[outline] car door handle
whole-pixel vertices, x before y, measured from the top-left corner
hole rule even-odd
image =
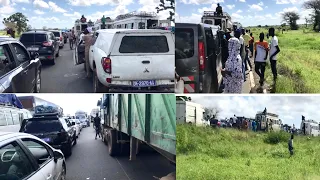
[[[146,61],[142,61],[143,64],[149,64],[151,62],[147,60]]]
[[[53,174],[49,174],[47,177],[47,180],[51,179],[52,175]]]

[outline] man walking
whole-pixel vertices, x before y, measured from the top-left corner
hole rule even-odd
[[[294,135],[292,133],[291,136],[288,142],[288,148],[290,153],[290,157],[294,155],[294,151],[293,142]]]
[[[260,33],[260,34],[259,38],[261,39],[254,44],[255,55],[254,59],[255,65],[255,71],[258,75],[260,77],[260,81],[259,82],[261,87],[263,86],[264,80],[265,70],[267,57],[268,55],[268,51],[269,49],[268,44],[265,40],[264,42],[264,33]]]
[[[272,38],[271,37],[270,48],[270,61],[272,73],[273,73],[274,83],[276,83],[277,77],[277,55],[280,51],[280,49],[278,45],[278,39],[275,35],[275,30],[274,28],[270,28],[269,30],[269,34]]]
[[[250,67],[250,71],[252,70],[252,66],[250,61],[249,58],[249,43],[251,39],[251,38],[248,33],[248,30],[242,29],[242,36],[244,40],[244,46],[245,54],[244,61],[243,61],[245,66],[245,70],[249,70],[247,66],[248,66],[248,63]]]
[[[96,113],[96,117],[94,119],[94,124],[96,131],[95,139],[97,139],[97,136],[98,134],[100,139],[101,135],[100,137],[101,133],[101,120],[99,116],[98,117],[98,113]]]

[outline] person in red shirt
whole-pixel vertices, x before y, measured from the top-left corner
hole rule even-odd
[[[250,59],[251,58],[253,57],[254,40],[254,38],[252,33],[250,33],[251,40],[249,42],[249,49],[251,53]]]

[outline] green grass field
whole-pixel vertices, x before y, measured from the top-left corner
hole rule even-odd
[[[268,134],[263,133],[243,132],[231,129],[216,129],[186,125],[177,125],[177,158],[176,162],[177,172],[177,179],[182,180],[275,180],[320,180],[320,138],[312,138],[308,140],[307,137],[300,136],[296,136],[294,140],[295,155],[289,159],[289,153],[287,143],[290,135],[287,133],[281,133],[279,137],[284,140],[277,144],[268,144],[264,142]],[[269,134],[270,136],[275,134]]]
[[[279,46],[281,50],[280,54],[278,56],[278,69],[279,77],[276,88],[276,93],[320,93],[320,33],[316,33],[308,29],[302,30],[284,32],[283,35],[280,31],[276,30],[276,34],[279,40]],[[259,34],[263,31],[266,35],[268,31],[266,28],[251,28],[251,31],[255,37],[255,41],[259,40]],[[268,84],[272,84],[273,78],[270,66],[268,65],[266,72],[266,77]],[[265,40],[269,42],[270,37],[268,41],[265,36]]]

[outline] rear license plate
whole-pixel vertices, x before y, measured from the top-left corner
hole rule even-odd
[[[156,81],[154,80],[148,80],[144,81],[133,81],[133,86],[136,87],[145,87],[156,86]]]
[[[42,138],[42,140],[46,142],[50,142],[50,138]]]
[[[38,48],[27,48],[28,51],[38,51],[40,49]]]

